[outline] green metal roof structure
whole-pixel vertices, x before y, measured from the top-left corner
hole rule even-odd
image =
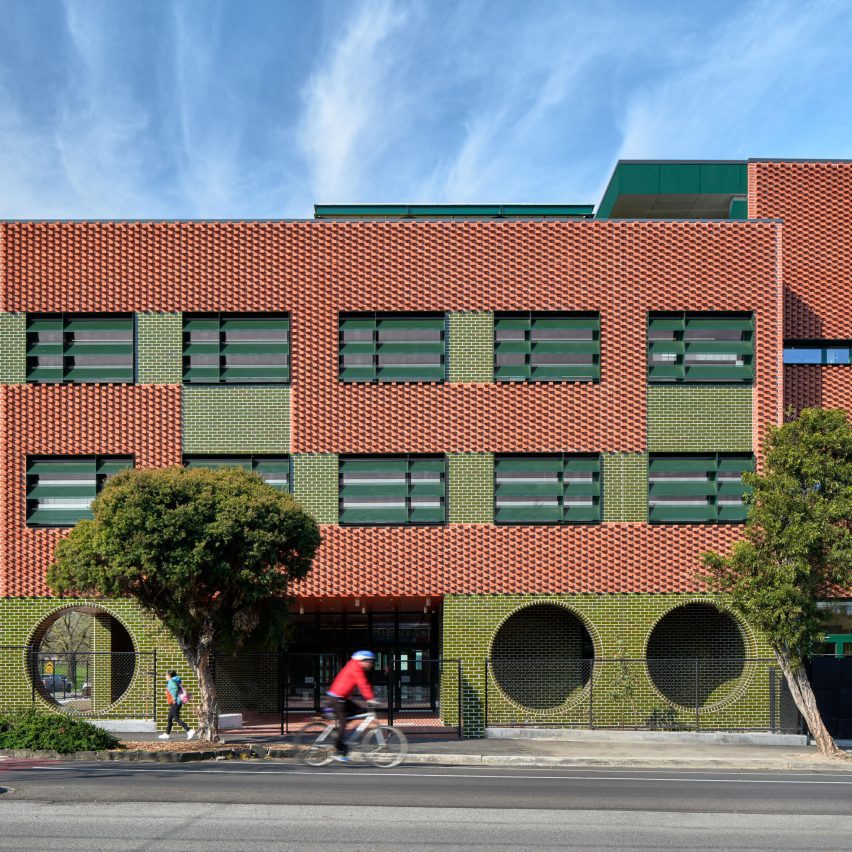
[[[596,215],[599,219],[746,219],[747,161],[636,161],[622,160],[617,163]]]
[[[594,204],[548,205],[520,204],[496,205],[438,205],[354,204],[350,205],[314,205],[314,219],[336,219],[392,220],[403,219],[573,219],[580,218],[589,219],[594,217]]]

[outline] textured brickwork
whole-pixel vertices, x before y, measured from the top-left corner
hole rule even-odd
[[[183,674],[191,692],[198,693],[191,685],[193,676],[187,671],[187,664],[173,636],[156,620],[131,600],[22,598],[16,599],[0,598],[0,647],[17,648],[36,642],[45,622],[67,609],[89,606],[116,619],[126,628],[133,642],[135,651],[144,655],[136,659],[133,678],[127,691],[116,701],[97,708],[98,718],[151,718],[153,714],[153,691],[157,692],[159,726],[164,728],[166,711],[163,691],[166,671],[172,667]],[[33,691],[24,653],[19,651],[0,650],[0,710],[21,709],[31,706]],[[94,636],[97,650],[106,650],[109,636],[96,621]],[[55,710],[56,706],[36,691],[36,700],[42,710]],[[109,678],[109,671],[94,665],[94,675],[98,678]],[[156,651],[157,681],[154,680],[152,651]],[[189,713],[195,709],[191,703]]]
[[[852,337],[852,231],[852,163],[780,162],[751,162],[748,167],[749,217],[778,217],[783,219],[783,245],[785,337],[804,339],[847,339]]]
[[[22,313],[0,313],[0,384],[17,384],[26,382],[26,316]]]
[[[648,451],[653,452],[680,452],[733,451],[748,452],[753,450],[752,423],[753,396],[751,387],[732,387],[711,385],[689,386],[648,386]]]
[[[780,224],[772,222],[589,221],[569,222],[411,222],[3,223],[4,255],[0,310],[157,311],[289,311],[292,321],[293,452],[376,453],[411,452],[585,452],[645,450],[646,415],[646,331],[648,310],[754,311],[756,320],[755,429],[781,420]],[[415,385],[354,385],[338,382],[338,316],[341,311],[599,311],[601,316],[601,381],[596,384],[448,383]],[[122,281],[122,287],[105,287],[103,281]]]
[[[292,460],[294,497],[307,511],[311,513],[319,524],[337,524],[339,517],[339,473],[338,456],[331,454],[295,455]]]
[[[484,720],[486,674],[484,660],[502,650],[506,641],[494,648],[503,627],[511,628],[511,617],[525,607],[546,605],[566,607],[584,626],[591,639],[597,664],[595,670],[595,722],[603,727],[624,722],[638,726],[661,725],[686,728],[695,724],[695,709],[676,706],[654,684],[645,665],[626,666],[599,662],[609,658],[644,658],[657,624],[666,614],[690,602],[707,602],[713,600],[705,595],[572,595],[560,594],[544,596],[527,594],[523,595],[450,595],[444,598],[443,623],[443,656],[464,661],[463,712],[466,735],[481,735]],[[720,698],[706,701],[699,714],[701,726],[708,728],[765,727],[768,717],[765,665],[748,664],[726,673]],[[591,663],[573,674],[583,674],[584,690],[575,689],[562,705],[554,708],[529,707],[501,687],[512,667],[506,664],[489,669],[488,716],[492,723],[588,724],[588,687],[586,679],[591,671]],[[764,641],[746,626],[740,625],[743,649],[748,656],[770,657],[771,653]],[[692,665],[680,671],[676,666],[665,669],[656,668],[653,674],[662,682],[680,684],[694,676]]]
[[[184,452],[291,452],[297,454],[559,452],[644,452],[646,448],[646,313],[661,310],[753,311],[756,318],[755,432],[781,419],[779,224],[771,222],[456,222],[146,223],[0,223],[3,246],[0,311],[286,311],[291,314],[293,419],[289,432],[288,388],[204,388],[144,385],[131,390],[174,394],[161,417],[168,420],[182,397]],[[738,527],[643,530],[637,525],[615,523],[579,528],[494,528],[487,524],[452,523],[436,528],[324,528],[325,542],[305,592],[326,595],[514,591],[685,591],[693,588],[698,553],[709,547],[727,548]],[[349,385],[338,381],[338,316],[345,311],[442,311],[468,312],[573,310],[601,312],[601,381],[597,383],[473,383]],[[25,530],[23,463],[28,442],[46,453],[71,451],[68,447],[93,447],[89,452],[122,453],[133,441],[93,440],[102,419],[148,443],[136,459],[180,458],[179,429],[152,422],[150,411],[106,403],[118,389],[106,388],[98,403],[65,404],[77,396],[32,397],[49,403],[32,427],[27,416],[10,416],[7,386],[3,426],[24,436],[11,453],[17,460],[5,477],[2,587],[9,594],[38,594],[57,532]],[[74,420],[78,441],[63,441],[61,425]]]
[[[250,386],[228,387],[194,387],[184,386],[182,396],[183,449],[185,453],[290,453],[290,389],[285,387],[262,387]]]
[[[182,380],[182,315],[178,313],[142,313],[136,315],[137,375],[139,383],[170,384],[179,384]]]
[[[646,522],[648,517],[648,458],[646,453],[605,453],[602,457],[603,522]]]
[[[843,408],[852,416],[852,367],[845,365],[787,365],[784,370],[785,410],[791,409],[797,411],[805,407]]]
[[[323,542],[309,577],[295,588],[295,593],[309,597],[336,596],[390,596],[529,592],[538,593],[690,592],[702,588],[696,578],[701,553],[711,548],[726,552],[742,534],[741,525],[658,525],[610,523],[598,525],[538,526],[495,526],[484,524],[451,524],[435,527],[323,527]]]
[[[448,511],[447,515],[449,523],[494,523],[494,455],[485,453],[479,454],[466,453],[464,454],[449,454],[448,459]]]
[[[0,455],[0,506],[3,534],[0,538],[0,597],[46,594],[44,575],[62,530],[26,527],[26,459],[28,455],[110,455],[133,456],[138,467],[160,467],[180,463],[180,389],[174,386],[150,385],[72,385],[56,386],[0,385],[0,419],[8,437]]]
[[[448,378],[450,382],[492,382],[494,378],[494,315],[490,312],[451,312],[448,316]]]

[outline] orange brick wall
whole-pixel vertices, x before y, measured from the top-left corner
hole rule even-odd
[[[772,222],[580,222],[8,223],[0,226],[0,311],[290,311],[292,335],[292,453],[338,453],[589,450],[640,451],[646,448],[646,313],[653,310],[755,311],[756,323],[755,439],[781,418],[780,224]],[[325,529],[326,540],[305,594],[431,594],[492,591],[669,591],[693,589],[697,554],[711,546],[726,546],[737,533],[733,527],[668,527],[610,524],[587,528],[501,528],[457,526],[423,529]],[[600,384],[344,385],[337,381],[337,314],[361,310],[600,310],[602,331],[602,376]],[[180,386],[38,388],[24,385],[1,389],[2,423],[16,437],[3,454],[2,595],[43,594],[43,577],[57,533],[24,527],[24,458],[35,453],[133,453],[140,465],[177,463],[180,458]]]
[[[129,386],[35,386],[0,386],[0,419],[6,434],[0,460],[2,531],[0,538],[0,597],[47,594],[44,575],[61,530],[28,528],[26,524],[26,455],[96,454],[133,455],[138,467],[153,467],[179,464],[181,460],[180,429],[180,388],[176,386],[151,385]]]
[[[652,526],[644,524],[608,524],[591,526],[544,527],[506,527],[483,525],[454,525],[424,528],[367,528],[323,527],[324,544],[309,577],[294,590],[301,596],[385,596],[496,593],[550,593],[687,592],[702,588],[696,579],[700,554],[711,548],[726,550],[743,532],[739,525],[707,526]]]
[[[852,339],[852,163],[782,162],[750,162],[748,166],[749,217],[777,217],[783,219],[783,245],[785,336],[790,339]]]
[[[785,410],[791,408],[797,411],[805,407],[843,408],[852,416],[852,368],[845,365],[786,365],[784,369]]]

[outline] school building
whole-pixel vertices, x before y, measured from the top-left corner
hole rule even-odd
[[[790,410],[812,405],[852,407],[852,162],[753,160],[716,162],[619,162],[599,205],[317,206],[311,221],[5,221],[0,234],[0,646],[34,648],[69,607],[95,615],[94,651],[158,653],[161,666],[182,661],[173,640],[129,600],[57,600],[44,583],[54,548],[111,474],[126,467],[240,464],[293,494],[321,525],[323,543],[311,575],[294,589],[292,650],[344,657],[362,646],[404,663],[414,679],[419,661],[444,657],[463,665],[465,725],[478,732],[486,699],[495,718],[570,723],[585,700],[594,661],[642,659],[635,684],[613,668],[611,695],[645,695],[637,712],[703,713],[709,725],[745,727],[765,711],[752,660],[769,655],[762,637],[706,592],[696,575],[703,551],[726,548],[743,533],[743,473],[760,463],[762,439]],[[2,692],[56,699],[14,653],[1,664]],[[685,698],[679,660],[721,660],[696,709]],[[139,675],[114,675],[101,712],[119,712]],[[540,660],[576,660],[562,684],[529,675]],[[839,632],[852,633],[852,616],[840,601],[835,611]]]

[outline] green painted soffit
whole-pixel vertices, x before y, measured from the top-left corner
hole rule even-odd
[[[747,194],[747,163],[743,161],[688,162],[678,161],[618,161],[595,217],[605,219],[627,218],[632,219],[716,219],[745,218],[744,204],[740,201]]]
[[[314,205],[314,219],[398,219],[407,218],[433,219],[532,218],[536,219],[549,218],[593,218],[594,205],[576,204],[566,205],[491,205]]]

